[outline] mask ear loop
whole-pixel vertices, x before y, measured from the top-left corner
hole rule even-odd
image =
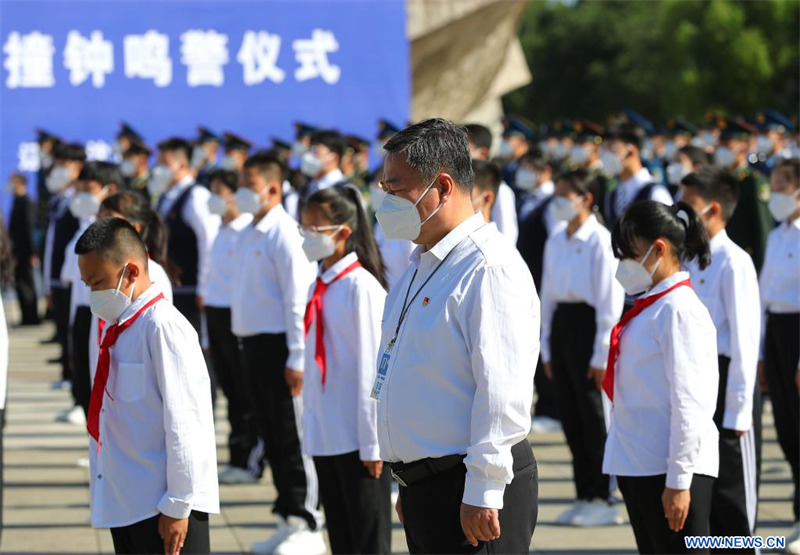
[[[425,196],[429,192],[436,181],[435,177],[423,193],[417,200],[414,204],[414,207],[418,207],[417,206]],[[435,210],[427,217],[420,223],[420,227],[433,217],[435,216],[438,211],[442,208],[443,204],[439,204]]]
[[[126,263],[123,268],[118,283],[116,287],[115,292],[120,292],[122,281],[124,277],[125,273],[126,268],[127,270],[128,264]]]

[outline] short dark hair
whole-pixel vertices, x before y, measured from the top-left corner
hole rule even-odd
[[[434,179],[437,173],[442,172],[448,173],[462,190],[470,192],[474,182],[474,177],[466,129],[450,121],[440,118],[435,118],[422,121],[404,129],[394,135],[383,147],[390,155],[404,154],[408,165],[415,169],[426,184]]]
[[[209,177],[209,185],[215,181],[218,181],[231,190],[236,191],[238,187],[239,177],[238,172],[230,170],[218,169],[212,172]]]
[[[10,176],[10,181],[17,181],[22,183],[22,185],[26,185],[27,187],[28,182],[27,177],[26,175],[20,172],[13,172]]]
[[[86,161],[86,154],[84,146],[79,143],[64,143],[58,142],[53,148],[53,158],[56,160],[66,160],[84,162]]]
[[[568,171],[556,177],[556,182],[560,181],[566,184],[570,190],[581,196],[585,196],[587,193],[591,193],[593,198],[593,206],[597,207],[600,200],[600,189],[597,176],[595,173],[585,169],[575,169],[577,170]]]
[[[693,165],[703,167],[709,166],[713,164],[713,157],[703,149],[692,145],[687,145],[678,149],[678,153],[682,154],[689,158]]]
[[[735,177],[725,170],[712,166],[707,166],[685,176],[681,181],[682,185],[694,189],[705,202],[718,202],[722,208],[723,220],[728,221],[736,209],[738,198],[738,182]]]
[[[795,185],[800,186],[800,158],[795,157],[795,158],[782,159],[777,162],[773,168],[773,173],[777,170],[788,168],[792,175]]]
[[[481,160],[473,160],[472,163],[474,175],[474,187],[481,191],[488,192],[492,192],[497,197],[500,184],[502,180],[501,171],[498,165],[493,163]]]
[[[333,130],[321,130],[313,133],[310,137],[310,145],[320,144],[328,148],[332,152],[341,158],[345,151],[346,146],[345,141],[341,134],[337,131]]]
[[[75,247],[75,255],[86,255],[94,252],[102,259],[111,261],[117,264],[122,264],[127,258],[134,258],[146,267],[147,253],[145,244],[133,225],[121,218],[105,218],[95,222],[88,227],[78,240]]]
[[[192,154],[192,147],[190,143],[184,139],[179,137],[172,137],[158,143],[157,148],[162,152],[168,152],[181,154],[187,161],[191,160]]]
[[[283,162],[279,156],[273,152],[268,150],[262,150],[251,155],[245,160],[244,169],[254,168],[268,181],[278,181],[280,184],[285,178],[286,172],[286,168]]]
[[[520,158],[519,163],[526,163],[531,165],[536,170],[540,172],[545,170],[549,164],[547,157],[542,150],[537,148],[535,149],[531,149]]]
[[[641,150],[642,146],[646,139],[646,133],[642,127],[632,122],[618,122],[610,126],[604,140],[617,140],[635,146],[637,150]]]
[[[109,162],[101,161],[90,161],[85,164],[81,170],[78,180],[85,181],[94,181],[99,183],[104,187],[110,184],[114,184],[121,188],[123,181],[123,177],[117,165]]]
[[[469,141],[478,148],[485,148],[490,151],[493,140],[491,131],[485,126],[478,124],[467,124],[465,128],[467,132]]]

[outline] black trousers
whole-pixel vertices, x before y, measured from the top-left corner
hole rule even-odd
[[[331,548],[333,554],[391,554],[392,507],[391,498],[391,475],[389,467],[385,464],[381,477],[376,479],[369,475],[359,456],[359,451],[340,455],[313,457],[319,481],[319,486]]]
[[[92,314],[89,306],[78,306],[76,312],[72,327],[70,329],[72,384],[72,392],[75,403],[83,408],[84,412],[88,416],[88,409],[92,390],[89,347]]]
[[[17,265],[15,269],[15,286],[22,316],[21,321],[21,325],[38,325],[40,321],[38,309],[34,278],[34,270],[29,260],[17,260]]]
[[[537,395],[534,411],[534,416],[546,416],[556,420],[561,420],[554,383],[545,374],[541,360],[540,358],[537,362],[537,368],[534,377],[534,385]]]
[[[209,307],[205,307],[208,329],[210,352],[215,375],[228,403],[228,419],[231,429],[228,440],[230,459],[230,465],[244,469],[248,468],[248,458],[254,442],[249,433],[246,418],[252,419],[252,410],[247,409],[245,391],[246,387],[239,351],[239,339],[231,332],[231,313],[230,308]]]
[[[143,521],[124,527],[110,529],[116,554],[135,555],[160,555],[164,553],[164,542],[158,532],[158,525],[160,514]],[[190,514],[188,529],[183,548],[179,549],[182,555],[210,554],[210,542],[208,514],[194,511]]]
[[[296,516],[304,518],[313,530],[318,526],[316,515],[319,505],[317,477],[313,462],[310,458],[302,455],[299,435],[300,419],[302,415],[302,397],[292,397],[284,376],[288,352],[285,334],[260,334],[255,336],[242,338],[242,358],[250,386],[256,398],[256,421],[260,436],[264,443],[265,453],[269,461],[278,497],[274,504],[273,512],[283,517]]]
[[[767,318],[764,351],[765,372],[772,404],[777,437],[785,457],[791,468],[794,486],[793,508],[795,522],[800,519],[800,399],[795,381],[798,359],[800,355],[800,313],[786,314],[767,313]]]
[[[56,326],[56,337],[61,347],[62,380],[71,380],[71,371],[69,355],[69,323],[71,291],[70,287],[56,286],[52,286],[51,290],[53,307],[54,319]]]
[[[460,523],[460,510],[465,485],[466,467],[462,464],[408,487],[400,487],[400,496],[404,519],[405,534],[410,553],[449,553],[498,553],[503,554],[528,553],[538,514],[538,469],[530,446],[526,439],[512,448],[514,478],[504,491],[504,507],[499,512],[501,535],[499,539],[487,542],[480,542],[476,548],[467,542]]]
[[[617,477],[619,487],[624,499],[636,540],[638,551],[643,554],[658,553],[678,554],[690,552],[686,548],[684,541],[685,536],[710,536],[709,518],[714,477],[694,474],[690,488],[691,504],[684,528],[679,532],[674,532],[670,529],[663,510],[662,497],[666,482],[666,475],[639,477]],[[708,553],[708,549],[690,551],[697,553]]]
[[[552,373],[560,406],[571,408],[562,415],[562,426],[572,454],[573,473],[578,499],[582,500],[609,499],[609,477],[602,472],[602,466],[606,435],[602,398],[593,379],[587,377],[591,360],[596,329],[595,310],[585,303],[560,303],[554,314],[550,341]]]

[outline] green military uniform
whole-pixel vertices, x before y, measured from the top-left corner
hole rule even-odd
[[[739,187],[737,208],[726,226],[727,232],[731,239],[748,253],[752,258],[758,272],[763,264],[768,234],[776,227],[768,207],[770,196],[770,187],[764,176],[747,164],[734,171]]]

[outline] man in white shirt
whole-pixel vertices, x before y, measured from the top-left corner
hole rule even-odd
[[[528,268],[512,245],[473,208],[470,194],[474,179],[466,131],[447,120],[433,119],[416,124],[395,135],[385,146],[388,153],[383,172],[383,187],[388,193],[376,215],[387,237],[412,239],[417,245],[409,268],[386,300],[377,378],[371,395],[378,401],[378,429],[381,457],[391,464],[393,474],[401,487],[397,508],[411,553],[466,553],[478,546],[501,553],[528,553],[537,514],[538,481],[536,464],[528,441],[533,376],[538,355],[539,303]]]
[[[278,530],[265,542],[255,544],[251,549],[257,553],[276,553],[280,555],[325,552],[319,517],[317,480],[312,459],[301,453],[300,424],[302,417],[302,383],[305,345],[304,330],[304,314],[310,288],[316,276],[316,269],[304,253],[297,223],[287,214],[281,203],[284,167],[276,156],[265,152],[252,155],[245,163],[243,181],[246,185],[237,191],[236,199],[239,211],[254,214],[253,224],[244,232],[237,248],[239,257],[231,301],[232,332],[241,339],[242,364],[255,402],[255,420],[272,472],[278,496],[272,508],[279,522]]]
[[[738,184],[733,176],[721,169],[708,167],[689,174],[681,180],[682,200],[692,206],[702,220],[710,238],[711,264],[702,271],[694,260],[688,266],[695,292],[708,309],[716,328],[720,375],[715,422],[719,431],[719,478],[714,482],[710,519],[711,536],[749,536],[754,532],[757,501],[757,453],[760,449],[760,423],[753,416],[761,412],[753,408],[760,403],[760,391],[756,380],[759,349],[761,312],[757,274],[751,257],[728,237],[724,227],[737,206]]]
[[[306,199],[319,190],[334,186],[341,186],[349,182],[345,177],[340,168],[340,162],[345,150],[345,143],[340,133],[333,130],[320,130],[311,135],[309,149],[302,155],[300,171],[311,180],[303,193],[303,198],[298,209],[299,214]]]
[[[208,513],[219,513],[219,498],[216,474],[216,449],[209,380],[198,338],[190,324],[164,297],[159,287],[153,287],[147,271],[148,258],[144,242],[131,224],[119,218],[105,218],[91,225],[76,244],[82,280],[91,288],[91,310],[106,322],[89,408],[91,522],[95,528],[111,528],[116,553],[210,553]]]

